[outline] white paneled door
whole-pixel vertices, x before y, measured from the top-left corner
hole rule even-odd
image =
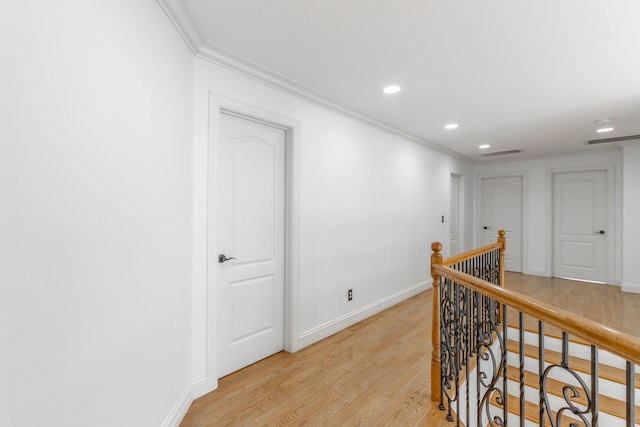
[[[517,272],[522,272],[522,211],[522,176],[509,176],[511,177],[482,178],[481,203],[481,223],[483,244],[491,244],[496,242],[499,230],[505,230],[507,249],[505,253],[505,270]]]
[[[553,173],[553,276],[558,277],[600,282],[606,282],[608,273],[607,268],[607,193],[607,172],[604,170],[581,172]]]
[[[449,246],[448,253],[450,256],[460,253],[460,176],[451,174],[450,193],[449,222]]]
[[[218,167],[219,171],[218,204],[218,273],[218,376],[221,377],[282,350],[284,346],[284,243],[285,219],[285,130],[245,118],[223,113],[220,122]]]

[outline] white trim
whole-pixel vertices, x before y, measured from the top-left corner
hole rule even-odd
[[[285,200],[286,205],[285,212],[286,225],[285,232],[285,350],[289,352],[295,352],[300,349],[299,338],[300,266],[300,199],[300,179],[301,125],[299,121],[287,118],[284,124],[289,128],[286,133]]]
[[[292,118],[209,91],[209,107],[207,183],[207,212],[206,216],[207,230],[207,267],[206,348],[206,371],[205,378],[200,378],[195,389],[200,396],[217,388],[217,339],[216,334],[218,329],[216,312],[217,302],[217,276],[218,266],[217,259],[210,254],[217,254],[217,225],[218,213],[216,208],[218,196],[217,192],[218,176],[217,164],[219,142],[218,138],[219,120],[222,110],[276,125],[286,129],[286,178],[285,201],[286,205],[285,218],[286,223],[285,234],[285,351],[293,352],[300,348],[298,335],[299,325],[299,242],[300,192],[299,188],[300,152],[300,122]]]
[[[182,393],[161,425],[161,427],[178,427],[186,414],[192,402],[192,385],[190,382],[187,386]]]
[[[521,234],[522,232],[521,253],[521,265],[523,274],[529,271],[529,266],[528,262],[529,258],[529,244],[528,246],[529,238],[529,198],[530,200],[529,191],[529,172],[521,172],[522,180],[522,227]]]
[[[573,173],[582,172],[605,171],[607,180],[606,187],[607,207],[607,239],[607,272],[606,283],[611,284],[615,283],[616,267],[616,236],[617,234],[616,221],[618,213],[617,200],[618,196],[616,190],[616,164],[589,165],[558,168],[550,168],[546,169],[546,200],[547,208],[545,221],[547,225],[546,262],[549,277],[553,277],[553,241],[554,237],[553,232],[553,175],[560,173]]]
[[[621,288],[622,292],[633,293],[640,294],[640,284],[636,284],[622,283]]]
[[[521,177],[521,240],[520,244],[521,264],[521,273],[526,274],[530,274],[528,262],[528,247],[529,235],[529,175],[528,171],[513,171],[515,172],[493,173],[480,174],[476,175],[476,202],[475,229],[474,238],[476,239],[473,247],[477,247],[482,246],[482,199],[482,179],[498,178]]]
[[[202,376],[197,378],[192,381],[192,399],[196,399],[212,391],[217,388],[217,384],[213,387],[211,386],[209,381],[206,376]]]
[[[302,348],[303,348],[328,337],[375,314],[380,312],[400,302],[416,295],[431,288],[431,281],[424,281],[387,297],[325,323],[302,333],[299,342]]]
[[[465,235],[464,231],[465,227],[465,219],[466,215],[464,213],[465,206],[464,199],[465,195],[464,190],[464,183],[465,176],[461,173],[456,172],[450,169],[450,178],[456,177],[458,181],[458,253],[464,252],[466,247],[464,239]],[[447,237],[450,238],[449,231],[450,229],[451,213],[449,209],[446,222],[445,223],[447,227]],[[449,187],[448,200],[449,208],[451,205],[451,191]],[[450,248],[448,249],[449,256],[456,255],[450,253]]]
[[[274,88],[328,110],[386,131],[393,134],[428,147],[439,152],[473,164],[474,160],[459,153],[415,135],[405,132],[375,117],[367,115],[353,109],[330,96],[262,65],[248,58],[235,53],[211,42],[207,41],[195,55],[200,58],[204,59],[231,70],[253,80]]]
[[[547,271],[543,270],[527,269],[525,272],[523,268],[523,274],[528,275],[538,276],[545,277],[550,277]]]
[[[462,174],[457,174],[459,178],[459,210],[458,214],[459,218],[459,243],[458,247],[461,252],[466,251],[469,246],[467,243],[467,236],[466,232],[467,223],[468,219],[466,213],[467,206],[466,205],[465,200],[467,196],[465,189],[467,182],[467,177]]]
[[[533,155],[520,154],[515,157],[509,158],[502,158],[498,156],[485,159],[476,160],[474,163],[482,166],[494,164],[502,164],[506,162],[513,162],[528,161],[550,159],[568,157],[585,156],[610,152],[618,152],[622,150],[618,145],[599,148],[586,148],[582,151],[565,152],[545,154]]]
[[[401,130],[377,118],[362,113],[353,109],[335,98],[314,89],[300,82],[268,68],[243,56],[239,55],[208,40],[206,35],[198,28],[196,19],[184,1],[176,0],[156,0],[160,5],[194,54],[198,57],[224,67],[251,79],[342,115],[378,128],[403,138],[428,147],[436,151],[473,164],[475,161],[471,158],[420,137]]]
[[[627,146],[640,145],[640,138],[639,138],[631,140],[617,142],[623,149]]]
[[[206,38],[200,30],[192,13],[188,6],[183,1],[177,0],[156,0],[184,40],[191,51],[196,54],[204,44]]]

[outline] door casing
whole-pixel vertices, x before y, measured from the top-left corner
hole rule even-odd
[[[447,250],[448,256],[452,256],[463,251],[464,245],[463,239],[464,237],[464,214],[463,190],[464,176],[453,172],[450,172],[450,178],[451,182],[449,196],[449,211],[448,215],[449,231],[449,242]],[[456,236],[457,238],[457,247],[453,249],[451,242],[451,228],[452,224],[457,230]],[[457,187],[455,195],[452,190],[452,189],[454,182]],[[456,213],[452,212],[452,209],[455,205]]]
[[[521,266],[522,273],[527,274],[529,269],[528,264],[528,245],[525,243],[528,242],[528,214],[529,206],[528,208],[529,194],[528,189],[529,185],[527,172],[513,171],[515,172],[482,174],[476,176],[476,203],[475,228],[476,232],[474,233],[475,239],[474,247],[478,247],[483,245],[482,202],[483,179],[502,178],[517,177],[521,178],[521,195],[522,199],[521,204],[522,213],[521,218],[521,242],[520,246]],[[496,231],[496,242],[498,236]]]
[[[218,250],[218,214],[217,207],[219,178],[216,166],[218,157],[219,137],[218,133],[220,116],[222,112],[243,116],[259,122],[275,125],[286,129],[285,136],[285,239],[284,304],[284,350],[290,352],[295,352],[300,348],[299,339],[299,317],[298,313],[299,297],[299,188],[299,143],[300,125],[299,121],[264,108],[245,103],[210,91],[209,96],[209,113],[207,183],[207,286],[206,321],[205,329],[206,339],[206,379],[212,390],[217,388],[217,319],[216,310],[218,299],[218,285],[217,281],[219,264],[217,258]]]
[[[224,253],[234,257],[230,262],[218,263],[218,302],[217,306],[218,322],[218,377],[224,376],[284,349],[284,295],[285,155],[286,129],[222,111],[219,132],[222,136],[217,166],[220,183],[217,206],[219,219],[218,242]],[[254,181],[257,175],[262,178]]]
[[[546,180],[547,210],[546,215],[547,233],[546,258],[547,274],[550,278],[553,274],[553,241],[554,237],[553,216],[553,175],[557,173],[585,172],[598,171],[606,171],[607,215],[607,231],[608,235],[606,253],[607,251],[606,265],[607,263],[607,284],[616,284],[615,273],[618,267],[615,254],[617,246],[616,243],[618,232],[616,225],[617,213],[616,215],[617,208],[615,180],[617,179],[615,165],[609,164],[604,165],[596,165],[562,168],[557,168],[547,169]]]

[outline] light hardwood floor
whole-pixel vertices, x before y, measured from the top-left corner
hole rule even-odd
[[[634,336],[640,338],[640,294],[623,293],[618,286],[591,283],[561,279],[527,275],[507,272],[505,280],[508,288],[559,307]]]
[[[366,426],[417,426],[450,427],[439,410],[430,401],[431,305],[432,291],[427,291],[294,354],[282,352],[221,379],[217,390],[196,400],[183,421],[181,427],[220,426],[281,426],[285,425]],[[622,294],[618,287],[507,273],[507,287],[561,307],[636,336],[640,336],[640,295]]]
[[[420,426],[449,427],[441,412],[430,402],[430,357],[431,291],[427,291],[365,320],[305,349],[293,354],[282,352],[220,379],[218,390],[195,400],[181,426],[279,426],[283,425],[368,426]]]

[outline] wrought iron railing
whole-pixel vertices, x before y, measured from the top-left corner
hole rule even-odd
[[[447,418],[458,425],[475,426],[490,426],[525,425],[525,405],[537,405],[534,409],[540,426],[583,426],[614,425],[600,420],[600,354],[610,353],[623,359],[624,408],[614,415],[623,420],[620,425],[630,427],[637,425],[635,400],[636,384],[635,364],[640,364],[640,340],[556,307],[504,288],[504,265],[505,235],[501,230],[497,243],[444,260],[441,255],[442,245],[434,242],[431,271],[434,282],[434,308],[432,370],[432,400],[440,403],[440,408],[447,411]],[[570,337],[586,344],[590,372],[582,373],[576,371],[570,348]],[[551,328],[559,328],[557,351],[548,350],[550,337],[544,332],[547,325]],[[537,367],[525,366],[525,352],[537,346]],[[534,318],[535,330],[525,331],[525,319]],[[517,361],[509,366],[508,357]],[[531,390],[535,390],[535,399],[531,399]],[[510,327],[509,315],[515,317]]]

